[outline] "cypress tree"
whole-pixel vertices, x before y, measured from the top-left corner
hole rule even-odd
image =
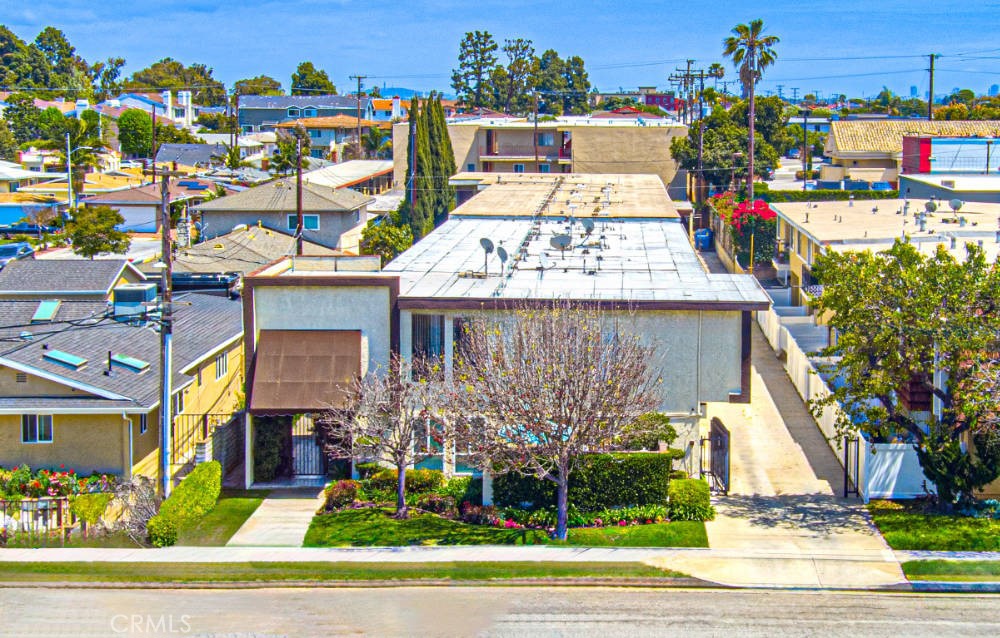
[[[416,183],[417,191],[416,204],[411,225],[415,239],[422,238],[434,229],[434,185],[433,181],[434,167],[430,147],[428,121],[429,103],[426,99],[422,109],[414,116],[416,129],[416,142],[417,178]]]
[[[437,145],[436,150],[437,174],[440,182],[436,186],[437,208],[435,218],[437,224],[443,222],[455,204],[455,192],[449,181],[450,176],[455,175],[456,169],[453,149],[451,144],[440,96],[440,93],[432,103],[432,112]]]

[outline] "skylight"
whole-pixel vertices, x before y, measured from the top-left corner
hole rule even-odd
[[[71,367],[75,369],[79,369],[87,363],[87,359],[58,350],[48,350],[43,353],[43,359]]]
[[[121,354],[112,354],[111,359],[112,363],[123,366],[137,372],[141,372],[149,368],[150,364],[147,362],[136,358]]]
[[[32,318],[31,323],[51,322],[61,305],[61,300],[46,300],[41,301]]]

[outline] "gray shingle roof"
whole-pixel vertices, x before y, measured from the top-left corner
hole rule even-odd
[[[307,96],[240,96],[239,109],[283,109],[291,107],[303,108],[307,107],[324,108],[357,108],[357,98],[337,95],[309,95]],[[362,98],[362,110],[365,109],[370,98]]]
[[[8,341],[0,345],[0,359],[9,361],[11,366],[37,370],[95,390],[101,401],[113,401],[112,405],[153,406],[159,400],[159,382],[160,334],[151,327],[141,327],[107,319],[81,326],[64,325],[65,330],[26,341]],[[193,378],[180,372],[195,362],[242,334],[242,304],[224,297],[199,294],[184,294],[176,297],[173,349],[174,387],[178,388],[191,382]],[[118,365],[113,366],[111,376],[106,375],[108,351],[139,359],[150,364],[148,369],[139,373]],[[78,369],[47,360],[42,355],[54,349],[87,359],[87,363]],[[39,397],[27,407],[38,409],[60,405],[62,401]],[[76,399],[91,401],[85,388]]]
[[[82,300],[67,299],[62,301],[50,321],[32,324],[32,318],[39,307],[42,299],[0,299],[0,338],[18,337],[22,332],[30,332],[34,334],[47,333],[65,328],[68,322],[80,321],[100,316],[107,310],[107,303],[103,300],[90,299]],[[3,349],[0,343],[0,352]]]
[[[57,296],[61,293],[109,292],[120,277],[124,268],[134,268],[125,260],[113,260],[55,259],[53,260],[21,260],[9,262],[0,272],[0,296],[33,292],[44,292]]]
[[[223,164],[226,151],[224,146],[220,144],[189,144],[167,143],[159,145],[156,156],[156,163],[176,162],[183,166],[203,166]]]
[[[174,272],[213,273],[238,272],[248,273],[280,258],[295,254],[296,244],[294,236],[271,229],[252,226],[245,230],[234,231],[187,248],[180,249],[173,259]],[[338,251],[304,240],[303,244],[303,255],[338,255]]]
[[[295,212],[296,206],[295,179],[283,179],[251,188],[235,194],[205,202],[195,207],[196,212]],[[307,184],[303,184],[303,210],[311,213],[334,212],[349,212],[357,209],[375,200],[350,189],[336,189]]]

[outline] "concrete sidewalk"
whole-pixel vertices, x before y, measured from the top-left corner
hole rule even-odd
[[[323,492],[321,488],[300,488],[296,489],[273,489],[261,504],[230,539],[226,545],[237,547],[301,547],[310,524],[316,512],[323,504]]]

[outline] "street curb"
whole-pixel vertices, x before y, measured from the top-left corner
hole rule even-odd
[[[155,582],[113,581],[97,582],[75,581],[10,581],[0,582],[0,589],[97,589],[108,590],[127,589],[131,590],[192,589],[232,590],[286,588],[391,588],[414,587],[539,587],[583,587],[719,589],[738,589],[694,578],[666,578],[529,578],[482,580],[429,579],[335,580],[228,581],[224,582]]]
[[[973,581],[911,581],[912,591],[923,593],[1000,593],[1000,582],[986,581],[979,582]]]

